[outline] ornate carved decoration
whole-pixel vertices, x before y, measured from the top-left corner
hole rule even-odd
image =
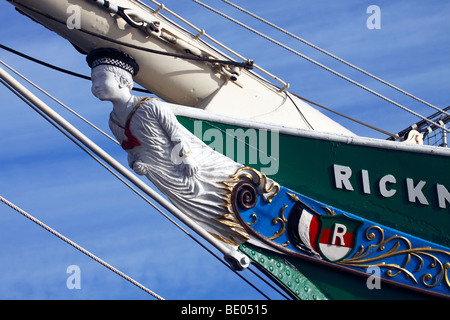
[[[342,265],[363,268],[367,268],[372,266],[376,266],[387,270],[385,274],[388,278],[393,278],[400,274],[404,274],[408,278],[412,279],[416,284],[420,283],[428,288],[433,288],[443,283],[450,288],[450,284],[448,270],[450,267],[450,263],[441,261],[435,254],[443,255],[450,258],[450,252],[429,247],[421,247],[413,248],[410,241],[406,238],[402,236],[392,236],[386,239],[384,229],[375,225],[368,228],[365,233],[365,238],[369,241],[373,241],[377,243],[369,245],[365,248],[361,245],[352,257],[339,262]],[[395,256],[404,256],[404,262],[400,264],[392,263],[387,263],[384,261]],[[426,266],[436,271],[434,275],[429,272],[422,274],[420,280],[416,279],[415,274],[423,270]],[[391,248],[384,252],[387,247]],[[427,265],[426,260],[430,262]],[[416,263],[413,263],[414,259]]]
[[[270,179],[264,174],[251,167],[242,167],[237,170],[235,174],[230,175],[231,180],[222,182],[219,182],[225,186],[221,188],[225,191],[222,197],[225,202],[222,206],[227,208],[228,213],[234,215],[234,212],[232,206],[232,193],[235,193],[236,204],[245,209],[249,209],[256,205],[258,194],[261,194],[264,198],[266,202],[270,203],[272,200],[278,193],[280,189],[280,185]]]

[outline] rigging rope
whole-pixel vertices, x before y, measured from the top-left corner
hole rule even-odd
[[[420,118],[425,121],[438,127],[445,131],[450,132],[450,129],[435,122],[404,106],[357,82],[332,69],[297,51],[264,34],[227,15],[202,2],[198,0],[192,0],[192,1],[217,14],[246,29],[287,50],[314,64],[327,71],[343,79],[380,98]]]
[[[384,134],[387,135],[396,140],[404,141],[404,139],[397,134],[397,135],[386,131],[355,119],[350,117],[331,109],[319,104],[312,101],[308,99],[291,92],[289,93],[304,101],[309,103],[340,116],[352,121]]]
[[[115,143],[119,144],[116,140],[94,125],[70,108],[37,86],[29,80],[12,68],[1,61],[0,61],[3,65],[32,85],[65,108],[72,113],[105,136],[110,139]],[[0,44],[0,48],[25,58],[31,61],[42,65],[47,67],[73,76],[80,77],[84,79],[90,79],[90,77],[84,76],[71,71],[60,68],[43,61],[24,54],[20,52]],[[305,101],[322,108],[335,114],[362,125],[374,130],[380,132],[389,136],[396,139],[399,139],[399,137],[393,134],[363,122],[350,117],[326,107],[316,103],[308,99],[302,97],[292,92],[290,93]],[[307,125],[312,129],[313,129],[301,112],[296,106],[301,116]],[[132,88],[134,90],[147,93],[152,93],[149,91],[144,89],[136,88]],[[400,140],[404,140],[401,137]]]
[[[4,85],[35,111],[45,119],[53,126],[74,143],[98,163],[139,196],[167,219],[208,252],[229,269],[232,271],[245,282],[267,299],[270,300],[270,298],[252,283],[232,268],[216,254],[188,232],[153,203],[149,200],[141,193],[122,178],[92,153],[66,132],[52,120],[44,114],[17,91],[1,79],[0,82]],[[251,268],[246,268],[252,273],[285,298],[289,298],[285,294],[275,287],[265,279],[263,278]],[[38,86],[10,67],[0,60],[1,65],[2,64],[32,85],[45,93],[45,91],[41,90]],[[57,99],[56,103],[61,103]]]
[[[231,60],[210,59],[205,57],[189,56],[181,54],[162,51],[151,49],[110,38],[103,35],[80,28],[81,29],[74,29],[74,31],[78,31],[92,36],[106,41],[138,50],[155,54],[177,58],[188,60],[204,62],[208,62],[213,64],[217,63],[225,65],[240,67],[249,70],[253,69],[253,60],[248,60],[243,62],[239,62]],[[23,4],[18,4],[19,6],[48,19],[63,25],[67,25],[65,21],[58,20],[58,19],[48,14],[39,11],[31,7],[27,6]]]
[[[0,48],[14,54],[31,61],[57,71],[76,77],[86,80],[90,80],[92,79],[88,76],[84,75],[65,69],[56,66],[35,58],[15,50],[4,45],[0,44]],[[137,88],[133,88],[132,90],[140,92],[148,93],[152,93],[151,92],[145,89]]]
[[[264,38],[299,56],[312,63],[363,89],[388,102],[398,107],[447,132],[450,132],[450,129],[435,122],[386,97],[343,75],[302,54],[287,46],[234,19],[211,7],[197,0],[191,0],[196,3],[214,12]],[[203,61],[215,63],[221,63],[240,66],[248,69],[252,67],[252,63],[247,62],[241,63],[230,61],[214,60],[195,57],[191,57],[165,52],[150,49],[133,45],[97,34],[81,29],[77,29],[80,31],[107,41],[132,48],[153,53],[193,60]],[[21,4],[24,8],[52,20],[62,24],[66,24],[65,23],[47,14],[38,11],[25,5]],[[69,73],[73,72],[56,67],[55,68],[59,71]],[[50,67],[50,65],[36,59],[36,62]],[[10,49],[0,44],[0,48],[7,50]],[[357,122],[371,128],[372,126],[356,121]],[[355,121],[351,117],[343,116],[353,121]],[[437,108],[441,112],[448,114],[447,112]],[[76,74],[86,79],[86,76]],[[380,129],[375,129],[380,132],[384,131]],[[143,89],[135,89],[139,91]],[[392,137],[392,134],[387,134]]]
[[[44,229],[57,237],[81,252],[98,263],[102,265],[115,273],[155,298],[159,300],[165,300],[163,298],[133,279],[122,272],[101,259],[96,256],[77,244],[61,234],[56,231],[28,213],[4,198],[5,197],[0,196],[0,201],[7,205],[33,222]]]
[[[74,72],[57,67],[45,62],[40,60],[24,54],[15,50],[0,44],[0,48],[1,48],[15,54],[27,59],[55,70],[71,75],[85,79],[90,79],[90,77],[78,74]],[[398,138],[398,137],[388,132],[347,116],[306,99],[294,94],[296,96],[304,100],[331,112],[362,125],[388,135],[388,136]],[[53,20],[62,23],[58,20],[28,7],[24,6],[26,8]],[[137,88],[133,88],[133,90],[150,93],[152,93],[144,89]],[[299,110],[298,110],[305,121],[306,124],[312,128],[309,124],[305,119]],[[118,42],[113,39],[109,39],[109,40],[113,42]],[[105,37],[107,41],[108,38]],[[129,45],[125,43],[124,45]],[[62,105],[66,108],[68,107]],[[70,108],[69,111],[74,112],[70,110]]]
[[[407,96],[432,108],[438,111],[447,115],[450,115],[446,110],[437,107],[423,100],[390,83],[360,68],[337,56],[325,50],[290,32],[247,10],[227,0],[221,0],[229,5],[266,24],[291,37],[315,49],[348,66],[378,81],[388,86],[393,89],[398,91]]]
[[[63,103],[38,86],[11,67],[2,61],[0,59],[0,64],[1,64],[13,72],[34,87],[63,107],[70,112],[90,126],[96,130],[100,133],[108,138],[115,143],[119,145],[121,144],[115,139],[99,128],[86,119]]]

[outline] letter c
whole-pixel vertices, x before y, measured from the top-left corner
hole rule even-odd
[[[396,183],[396,180],[394,176],[392,175],[386,175],[381,178],[379,184],[379,189],[382,196],[388,198],[386,197],[391,197],[395,194],[397,190],[396,189],[392,189],[388,190],[386,184],[387,183]]]

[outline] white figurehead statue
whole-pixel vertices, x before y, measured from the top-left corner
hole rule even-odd
[[[168,104],[153,98],[145,98],[132,95],[130,91],[133,85],[133,76],[137,74],[139,67],[133,57],[115,49],[103,48],[92,51],[87,57],[87,61],[92,70],[92,92],[99,100],[112,102],[113,110],[110,115],[109,127],[128,154],[129,165],[138,175],[144,175],[162,192],[168,197],[173,204],[215,237],[234,247],[248,240],[248,235],[232,214],[224,200],[224,182],[229,181],[231,176],[244,166],[211,149],[179,123]]]

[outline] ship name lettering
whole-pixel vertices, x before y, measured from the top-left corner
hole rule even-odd
[[[427,182],[422,180],[418,181],[408,177],[404,178],[404,188],[400,187],[399,185],[401,181],[398,178],[391,174],[387,174],[383,176],[376,182],[371,182],[369,171],[364,169],[360,170],[357,174],[354,174],[351,168],[352,167],[335,164],[334,163],[333,168],[335,187],[338,189],[350,191],[355,191],[354,186],[357,186],[355,176],[359,176],[359,180],[362,185],[361,190],[363,194],[372,194],[372,186],[377,190],[382,197],[387,198],[392,197],[402,190],[406,189],[408,201],[412,203],[418,203],[426,206],[430,205],[428,199],[434,198],[429,195],[425,196],[424,191]],[[431,192],[434,189],[438,203],[439,208],[446,209],[448,204],[450,204],[450,193],[446,187],[442,184],[437,183],[434,188],[430,188]]]

